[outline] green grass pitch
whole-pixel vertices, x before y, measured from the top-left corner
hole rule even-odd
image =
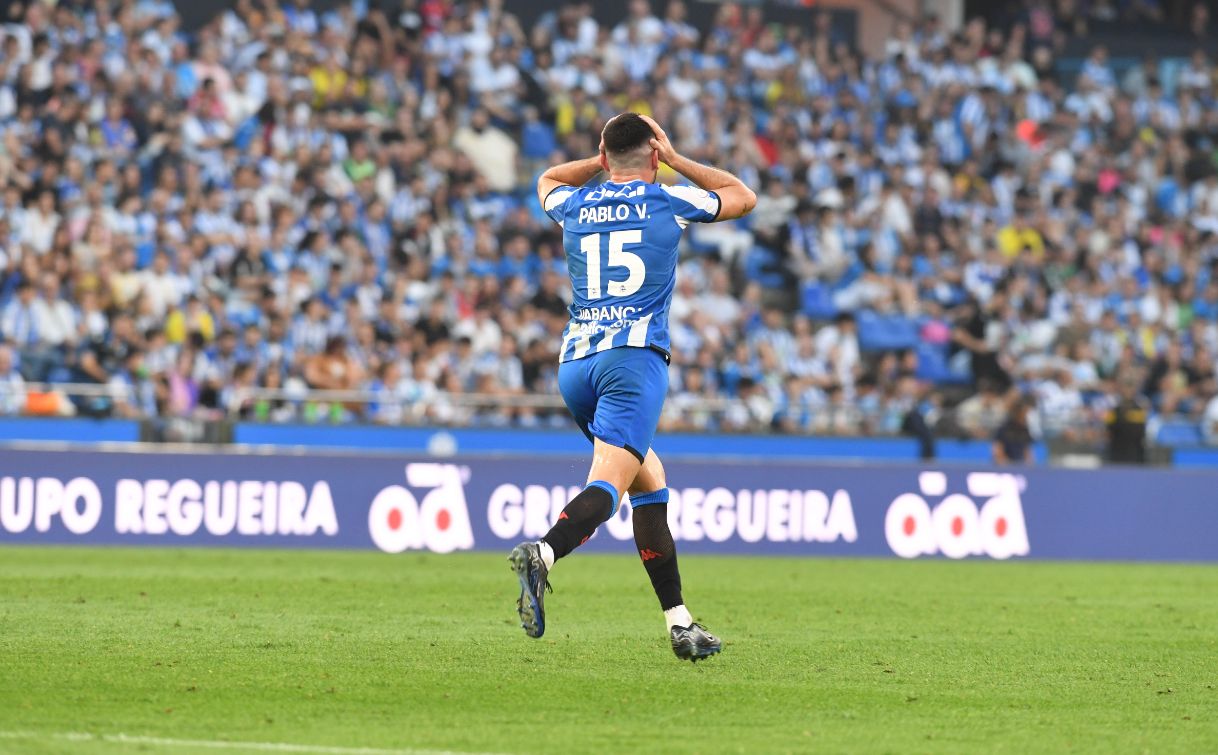
[[[724,654],[697,665],[677,662],[668,648],[661,616],[637,558],[577,554],[554,569],[545,638],[527,640],[515,620],[516,583],[502,554],[400,555],[338,552],[0,547],[0,753],[215,752],[220,742],[264,743],[251,751],[328,752],[715,752],[1218,752],[1218,567],[686,557],[682,561],[687,598],[696,616],[725,639]]]

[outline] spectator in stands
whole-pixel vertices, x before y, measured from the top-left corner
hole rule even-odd
[[[56,194],[48,188],[38,192],[36,199],[31,202],[29,208],[21,215],[21,221],[17,226],[21,243],[27,246],[36,254],[45,254],[51,250],[55,235],[61,223],[61,217],[56,210]]]
[[[149,373],[144,363],[144,351],[135,348],[126,354],[122,365],[111,377],[108,383],[111,397],[114,403],[114,413],[121,417],[136,418],[157,414],[156,388],[149,378]]]
[[[1191,35],[1199,41],[1207,41],[1210,35],[1210,9],[1206,2],[1197,2],[1193,4],[1190,17],[1188,23],[1188,29]]]
[[[1138,392],[1136,383],[1126,378],[1119,383],[1120,399],[1105,415],[1104,419],[1107,429],[1107,447],[1105,457],[1108,462],[1123,464],[1146,464],[1146,428],[1150,414],[1150,405]]]
[[[304,365],[304,378],[310,388],[329,391],[351,391],[363,383],[363,369],[355,360],[348,347],[346,339],[340,335],[334,335],[326,340],[323,350],[307,359]]]
[[[1029,413],[1032,407],[1029,401],[1022,397],[1015,397],[1009,403],[1010,408],[1006,419],[995,434],[992,446],[993,461],[996,465],[1029,464],[1033,462],[1033,445],[1034,441],[1029,424]]]
[[[1059,436],[1067,440],[1080,440],[1087,425],[1085,408],[1082,394],[1074,384],[1073,372],[1067,366],[1046,369],[1044,378],[1036,383],[1034,389],[1035,399],[1040,411],[1041,427],[1044,432]]]
[[[192,348],[185,348],[179,354],[172,368],[168,371],[163,388],[166,402],[165,413],[175,417],[191,417],[200,405],[201,387],[194,377],[195,353]]]
[[[1211,413],[1218,338],[1218,182],[1211,164],[1216,106],[1208,4],[1025,2],[1010,21],[950,29],[933,15],[897,27],[883,49],[864,57],[825,12],[774,33],[768,7],[725,4],[712,21],[690,25],[685,4],[631,0],[616,18],[597,18],[588,3],[567,3],[527,28],[501,3],[405,3],[400,14],[357,0],[326,7],[244,0],[186,37],[170,4],[100,1],[48,17],[37,3],[21,6],[0,51],[0,319],[0,333],[25,379],[124,384],[142,363],[157,399],[90,404],[90,410],[278,420],[333,417],[296,392],[338,382],[387,408],[391,392],[404,410],[368,411],[381,422],[538,422],[560,414],[509,409],[518,392],[552,392],[559,335],[568,315],[561,233],[549,224],[529,189],[538,165],[593,153],[596,132],[613,113],[629,108],[655,115],[691,153],[708,152],[762,191],[749,220],[689,229],[682,249],[673,314],[674,427],[900,433],[914,395],[931,430],[992,438],[996,403],[1016,391],[1034,398],[1028,426],[1102,445],[1101,418],[1122,399],[1121,380],[1141,383],[1152,414],[1194,422]],[[1163,7],[1165,22],[1188,26],[1170,66],[1151,58],[1126,66],[1125,53],[1098,43],[1081,55],[1078,81],[1059,77],[1057,55],[1081,42],[1069,36],[1135,20],[1152,31]],[[458,394],[480,391],[493,406],[468,408]],[[347,344],[336,357],[326,347],[341,335]]]
[[[1001,350],[1006,346],[1006,329],[1002,316],[1006,301],[1004,292],[998,290],[991,292],[988,303],[982,304],[975,300],[963,305],[960,318],[952,334],[953,341],[969,353],[970,371],[975,381],[987,380],[994,384],[998,390],[1004,391],[1012,385],[1011,377],[1003,365],[1004,357]]]
[[[1207,444],[1212,445],[1218,445],[1218,394],[1210,399],[1206,406],[1202,416],[1201,427],[1202,434]]]
[[[956,408],[954,416],[957,427],[967,437],[980,440],[994,437],[997,430],[1006,418],[1007,402],[992,380],[984,379],[978,382],[978,392],[960,403]]]
[[[737,386],[737,398],[724,413],[724,428],[737,431],[746,430],[759,427],[769,428],[775,417],[776,409],[773,402],[764,389],[748,376],[741,378]],[[832,420],[830,412],[819,416]]]
[[[368,419],[378,424],[396,425],[402,423],[404,411],[400,394],[402,380],[401,367],[396,361],[390,361],[381,365],[376,378],[370,386],[374,399],[368,406]]]
[[[488,187],[500,192],[508,192],[517,188],[515,168],[516,157],[518,149],[514,140],[501,130],[491,124],[489,112],[480,108],[472,114],[468,126],[458,129],[454,137],[453,145],[467,156],[476,170],[487,180]]]
[[[919,458],[926,460],[934,459],[936,454],[936,445],[931,425],[933,417],[930,407],[925,405],[926,387],[912,376],[907,375],[898,381],[897,393],[890,406],[900,417],[900,434],[915,438],[919,445]]]
[[[240,363],[233,370],[233,381],[224,387],[221,398],[221,402],[229,415],[246,420],[256,419],[257,401],[253,391],[256,386],[257,370],[251,363]]]
[[[12,349],[9,345],[0,344],[0,414],[11,416],[20,414],[25,411],[26,399],[26,389],[24,380],[14,363],[14,354]]]
[[[26,280],[22,280],[16,287],[15,294],[4,308],[0,329],[8,340],[18,349],[27,377],[37,380],[43,378],[47,368],[46,357],[40,347],[40,324],[37,319],[37,309],[34,305],[36,293],[32,284]]]

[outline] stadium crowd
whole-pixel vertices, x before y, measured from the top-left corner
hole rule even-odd
[[[500,0],[353,0],[321,12],[304,0],[242,0],[188,37],[167,0],[10,3],[0,50],[0,410],[32,411],[24,383],[94,383],[107,389],[70,404],[78,411],[144,416],[515,424],[566,421],[561,412],[518,405],[511,396],[555,393],[557,339],[569,315],[561,237],[532,196],[535,177],[549,163],[594,153],[604,119],[626,109],[654,115],[689,156],[730,169],[759,190],[756,211],[743,221],[690,228],[674,298],[672,392],[664,423],[671,428],[853,433],[937,432],[989,438],[1009,414],[1029,415],[1026,431],[1086,438],[1120,405],[1202,420],[1207,438],[1218,419],[1218,170],[1218,75],[1201,50],[1172,72],[1149,58],[1119,76],[1098,46],[1075,76],[1061,76],[1054,60],[1066,22],[1047,2],[1031,0],[1009,26],[945,29],[934,16],[896,25],[882,55],[866,59],[837,33],[827,13],[810,13],[808,27],[769,25],[761,7],[723,3],[706,34],[692,26],[683,0],[629,0],[618,23],[599,23],[589,3],[571,2],[526,29]],[[365,392],[370,401],[305,401],[309,389]],[[1191,19],[1195,33],[1205,39],[1209,19]],[[489,396],[480,406],[458,399],[464,393]]]

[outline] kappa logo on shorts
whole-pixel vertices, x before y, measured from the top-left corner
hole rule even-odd
[[[663,554],[647,549],[642,549],[640,552],[641,559],[645,562],[662,557]]]
[[[468,477],[468,468],[450,464],[426,463],[412,463],[405,466],[405,479],[411,489],[429,489],[420,502],[407,487],[395,485],[384,488],[374,499],[369,509],[368,519],[370,536],[374,544],[383,551],[391,553],[423,549],[439,553],[470,549],[475,545],[465,496],[463,476]]]

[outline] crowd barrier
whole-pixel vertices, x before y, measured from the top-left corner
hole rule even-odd
[[[559,429],[448,428],[368,425],[360,424],[322,425],[238,423],[233,429],[233,442],[243,445],[319,449],[391,450],[403,453],[519,454],[568,455],[572,452],[572,438],[579,437],[574,427]],[[863,459],[893,461],[917,461],[921,450],[917,440],[906,437],[849,437],[716,433],[662,432],[656,437],[655,448],[667,458],[678,456],[724,456],[792,460]],[[955,462],[987,462],[992,456],[991,442],[941,439],[936,442],[936,459]],[[1047,460],[1045,444],[1037,443],[1033,451],[1038,462]]]
[[[235,423],[230,430],[232,443],[262,449],[388,451],[406,454],[493,454],[570,455],[573,437],[578,438],[574,426],[558,429],[450,428],[348,424],[301,424]],[[921,448],[915,439],[903,437],[840,437],[793,435],[762,435],[665,432],[657,436],[656,446],[668,457],[729,455],[735,457],[835,460],[864,459],[891,461],[917,461]],[[141,439],[140,422],[129,420],[72,418],[0,418],[0,445],[34,442],[60,442],[68,444],[133,443]],[[936,457],[939,461],[985,463],[991,458],[991,443],[941,438],[936,443]],[[1218,467],[1218,450],[1209,457],[1198,457],[1194,465]],[[1042,464],[1049,456],[1043,443],[1034,445],[1034,457]]]
[[[540,537],[582,483],[586,461],[581,458],[412,457],[306,454],[265,454],[15,450],[0,450],[0,543],[54,543],[332,548],[448,552],[473,549],[504,551],[520,540]],[[1218,561],[1218,472],[1118,469],[1097,470],[956,468],[879,463],[850,466],[774,461],[677,460],[669,464],[671,527],[684,552],[800,555],[1021,558],[1177,561]],[[598,551],[631,552],[630,508],[627,502],[586,547]]]

